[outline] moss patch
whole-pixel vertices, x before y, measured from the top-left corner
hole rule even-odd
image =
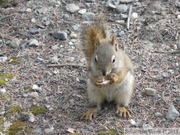
[[[19,63],[19,58],[15,57],[16,56],[11,56],[9,62],[7,63],[11,64],[15,64]]]
[[[0,100],[6,100],[10,99],[10,95],[8,94],[0,94]]]
[[[116,135],[121,134],[114,129],[108,129],[106,130],[99,131],[99,135]]]
[[[1,115],[0,120],[0,125],[3,124],[4,120],[3,122],[3,117]]]
[[[35,106],[35,105],[30,108],[30,109],[33,114],[36,115],[47,112],[47,109],[43,106]]]
[[[2,73],[4,74],[0,74],[0,85],[5,85],[9,79],[12,79],[15,75],[11,73]]]
[[[8,135],[14,135],[21,131],[23,131],[23,134],[25,130],[26,132],[27,128],[27,124],[24,122],[16,120],[15,122],[14,120],[8,131]]]
[[[23,110],[20,106],[12,106],[8,111],[8,113],[12,114],[13,113],[19,112]]]

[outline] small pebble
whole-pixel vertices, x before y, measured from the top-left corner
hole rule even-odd
[[[74,43],[70,41],[69,44],[70,45],[72,46],[73,44]]]
[[[116,7],[116,11],[119,13],[124,13],[128,10],[128,6],[124,4],[121,4]]]
[[[138,18],[138,13],[134,12],[131,14],[131,20],[133,20],[137,18]]]
[[[121,36],[125,35],[125,32],[124,31],[120,31],[119,34],[119,36]]]
[[[45,60],[43,58],[37,57],[36,61],[39,62],[43,62]]]
[[[125,14],[121,14],[121,16],[123,19],[127,19],[128,17],[129,16]]]
[[[39,42],[35,39],[33,39],[29,42],[29,46],[37,46],[35,47],[39,46]]]
[[[176,108],[175,108],[173,104],[170,104],[168,108],[168,111],[166,117],[168,120],[175,120],[177,116],[178,118],[180,114],[179,113]]]
[[[163,118],[163,116],[160,112],[156,112],[155,115],[156,117]]]
[[[4,94],[5,92],[6,94],[6,90],[7,89],[4,88],[0,89],[0,93]]]
[[[47,134],[49,134],[53,132],[54,130],[54,128],[52,126],[51,128],[47,128],[43,131]]]
[[[65,32],[56,32],[52,34],[55,39],[66,40],[67,38],[67,33]]]
[[[76,25],[72,25],[73,30],[75,31],[79,30],[80,26],[79,24],[74,24]]]
[[[76,39],[77,38],[77,34],[75,32],[71,32],[70,36],[71,38],[75,38]]]
[[[126,22],[123,20],[118,20],[114,22],[121,24],[124,24]]]
[[[95,14],[91,12],[87,12],[83,14],[82,17],[84,20],[89,21],[93,20],[95,16]]]
[[[50,48],[53,50],[57,50],[59,48],[58,45],[55,45]]]
[[[58,56],[55,56],[51,58],[51,63],[53,64],[58,63],[59,59]]]
[[[32,123],[35,121],[35,116],[31,113],[29,116],[28,121]]]
[[[42,91],[42,88],[35,84],[32,86],[33,91],[34,90],[40,92]]]
[[[39,96],[37,92],[33,92],[29,94],[31,95],[29,96],[36,98],[40,97]]]
[[[82,14],[86,13],[86,9],[82,9],[78,11],[78,13]]]
[[[34,18],[32,18],[31,21],[32,23],[36,23],[36,19]]]
[[[114,5],[110,2],[108,2],[107,5],[109,8],[115,9],[117,7]]]
[[[151,125],[147,124],[143,124],[142,127],[144,131],[152,130],[153,128],[152,129]]]
[[[145,88],[145,93],[150,96],[152,96],[156,94],[156,90],[152,88]]]
[[[9,58],[6,56],[0,56],[0,63],[6,62],[5,61]]]
[[[40,128],[35,128],[34,131],[35,133],[40,134],[42,131],[42,129]]]
[[[172,75],[168,72],[163,72],[162,75],[164,78],[167,78],[171,76]]]
[[[79,6],[74,4],[67,4],[66,6],[66,10],[70,12],[71,13],[73,13],[77,11],[78,9],[79,11]]]
[[[40,33],[38,32],[40,31],[36,28],[30,28],[29,31],[29,33],[34,34]]]
[[[33,11],[32,10],[31,8],[27,8],[26,11],[27,12],[29,13]]]
[[[21,41],[17,38],[13,38],[10,44],[12,46],[10,47],[17,48],[18,48],[20,44]]]
[[[135,1],[133,0],[120,0],[120,2],[125,3],[129,3]]]

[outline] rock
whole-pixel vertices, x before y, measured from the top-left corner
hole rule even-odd
[[[121,14],[121,18],[126,19],[128,18],[128,15],[124,14]]]
[[[163,116],[160,112],[156,112],[155,115],[156,117],[163,118]]]
[[[78,13],[82,14],[86,13],[86,9],[82,9],[78,11]]]
[[[141,127],[143,125],[142,121],[140,121],[138,120],[135,124],[136,127]]]
[[[32,39],[29,43],[28,47],[29,46],[37,46],[35,47],[39,46],[39,42],[35,39]]]
[[[131,20],[133,20],[137,18],[138,18],[138,13],[134,12],[131,14]]]
[[[156,94],[156,90],[152,88],[145,88],[145,93],[150,96],[152,96]]]
[[[40,33],[38,32],[40,31],[36,28],[30,28],[29,31],[29,33],[34,34]]]
[[[74,43],[70,41],[69,44],[70,45],[72,46],[73,44]]]
[[[120,0],[120,2],[125,3],[129,3],[135,1],[133,0]]]
[[[75,59],[75,57],[68,57],[67,60],[67,62],[73,62]]]
[[[3,129],[6,130],[13,124],[9,121],[5,121],[4,123],[3,121]]]
[[[28,121],[32,123],[33,122],[35,121],[35,117],[31,112],[29,115]]]
[[[132,124],[130,125],[135,125],[137,123],[132,119],[131,119],[128,121]]]
[[[42,88],[35,84],[32,86],[32,89],[38,92],[41,92],[42,90]]]
[[[128,6],[124,4],[121,4],[116,7],[116,11],[119,13],[123,13],[127,11],[128,10]]]
[[[5,61],[9,58],[6,56],[0,56],[0,63],[6,62]]]
[[[95,15],[95,14],[91,12],[87,12],[83,14],[82,17],[84,20],[88,21],[92,21],[94,19]]]
[[[32,18],[31,21],[32,23],[36,23],[36,19],[34,18]]]
[[[71,13],[73,13],[77,11],[78,9],[79,11],[79,6],[74,4],[67,4],[66,6],[66,10],[70,12]]]
[[[36,9],[36,12],[40,14],[44,14],[48,12],[48,8],[47,7],[44,7]]]
[[[177,116],[178,117],[180,115],[176,108],[175,108],[173,104],[170,104],[168,110],[166,117],[168,120],[175,120]]]
[[[159,94],[155,94],[154,93],[153,98],[161,98],[161,95]]]
[[[115,9],[116,7],[116,6],[109,2],[108,1],[107,6],[110,8]]]
[[[55,56],[51,58],[51,63],[53,64],[58,63],[59,59],[58,56]]]
[[[43,62],[45,60],[43,58],[37,57],[36,61],[39,62]]]
[[[40,128],[35,128],[34,130],[35,134],[40,134],[42,131],[42,129]]]
[[[40,97],[39,96],[37,92],[33,92],[29,94],[31,95],[29,96],[36,98]]]
[[[113,2],[115,6],[119,5],[120,1],[121,0],[113,0]]]
[[[50,20],[46,17],[43,17],[42,20],[42,24],[46,26],[48,26],[50,24]]]
[[[15,38],[11,40],[10,46],[14,48],[18,48],[20,44],[21,41],[19,39]]]
[[[47,128],[43,131],[47,134],[49,134],[53,132],[54,130],[54,128],[52,126],[51,128]]]
[[[172,75],[168,72],[163,72],[162,75],[164,78],[167,78],[171,76]]]
[[[58,45],[55,45],[50,48],[53,50],[57,50],[59,48]]]
[[[64,14],[63,17],[65,20],[71,20],[71,16],[70,18],[69,14]]]
[[[55,32],[52,34],[55,39],[66,40],[67,38],[67,33],[62,31],[63,32]]]
[[[118,20],[114,22],[121,24],[124,24],[126,22],[123,20]]]
[[[6,94],[6,90],[7,89],[4,88],[0,89],[0,93],[4,94],[5,92]]]
[[[177,19],[180,20],[180,15],[177,15]]]
[[[72,39],[76,39],[77,38],[77,34],[75,32],[71,32],[70,36]]]
[[[153,128],[152,129],[151,125],[147,124],[143,124],[142,127],[144,131],[152,130]]]
[[[80,26],[79,24],[74,24],[76,25],[72,25],[73,30],[75,31],[79,30]]]
[[[124,31],[120,31],[119,34],[119,36],[121,36],[125,35],[125,32]]]
[[[27,12],[29,13],[33,11],[32,10],[31,8],[27,8],[26,11]]]

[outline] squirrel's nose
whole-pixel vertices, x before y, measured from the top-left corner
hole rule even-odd
[[[104,76],[106,75],[106,71],[104,69],[102,72],[103,77]]]

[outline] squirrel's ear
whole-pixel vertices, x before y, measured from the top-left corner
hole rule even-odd
[[[118,49],[118,43],[117,43],[115,35],[113,35],[112,38],[111,44],[114,46],[116,51],[118,51],[119,47]]]

